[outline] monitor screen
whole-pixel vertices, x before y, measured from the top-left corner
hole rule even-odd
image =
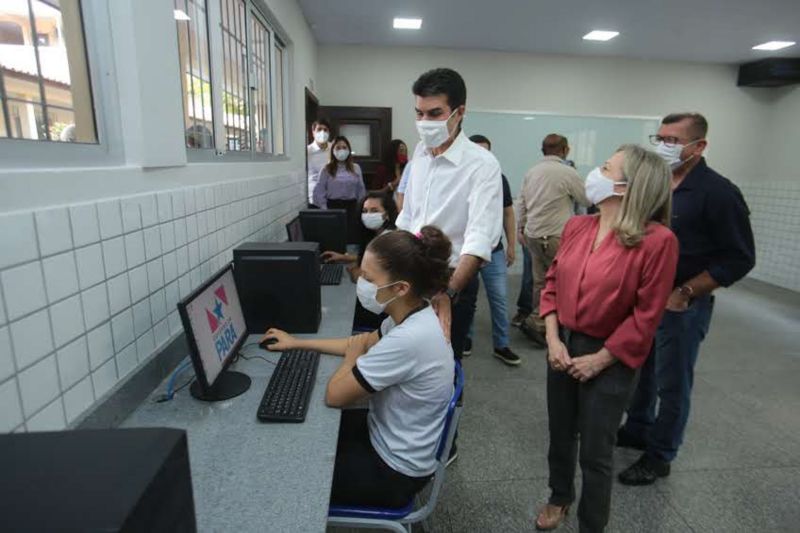
[[[329,251],[345,253],[347,242],[347,224],[346,211],[342,209],[313,209],[309,210],[302,210],[299,215],[302,229],[302,233],[305,241],[320,243],[320,252]]]
[[[291,220],[286,226],[289,242],[302,242],[303,238],[302,227],[298,216]]]
[[[187,336],[193,339],[198,357],[204,373],[206,383],[211,386],[232,357],[247,334],[244,317],[234,279],[232,267],[229,265],[180,304],[183,308],[184,326]]]

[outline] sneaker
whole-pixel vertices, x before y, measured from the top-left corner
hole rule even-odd
[[[452,446],[450,452],[448,459],[445,466],[448,467],[454,462],[457,460],[458,456],[458,452],[457,447],[455,441],[454,441]]]
[[[465,342],[464,348],[462,352],[462,357],[467,357],[471,355],[472,353],[472,339],[468,338]]]
[[[529,325],[527,320],[520,325],[520,329],[527,338],[532,341],[535,349],[542,349],[546,348],[547,344],[545,337],[537,330],[533,327]]]
[[[529,314],[522,311],[518,311],[516,315],[511,319],[511,325],[515,327],[520,327],[523,322],[528,318]]]
[[[670,473],[670,463],[651,458],[644,454],[638,460],[618,475],[619,482],[625,485],[637,486],[651,485],[659,478],[667,477]]]
[[[508,365],[517,366],[521,364],[521,360],[519,356],[512,351],[508,346],[504,348],[496,349],[494,351],[494,356],[502,361]]]
[[[632,436],[629,432],[625,430],[623,426],[618,429],[616,443],[616,447],[629,448],[644,451],[646,450],[646,442],[642,439],[638,437]]]

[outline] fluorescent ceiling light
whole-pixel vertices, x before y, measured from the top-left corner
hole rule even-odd
[[[187,21],[191,20],[190,18],[183,10],[175,9],[174,12],[174,16],[175,20],[182,21]]]
[[[785,41],[771,41],[753,47],[753,50],[760,50],[773,51],[778,50],[792,46],[796,44],[795,42]]]
[[[403,29],[420,30],[422,23],[422,18],[393,18],[393,27],[396,29]]]
[[[595,30],[583,36],[583,40],[602,41],[607,41],[614,38],[620,34],[616,31],[609,31]]]
[[[535,120],[535,117],[531,116],[527,116],[522,119],[528,121],[532,120]]]

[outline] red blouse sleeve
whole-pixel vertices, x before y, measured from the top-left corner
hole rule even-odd
[[[630,368],[639,368],[645,361],[650,352],[655,333],[664,313],[666,302],[673,287],[677,264],[679,247],[677,238],[670,230],[662,226],[658,226],[645,249],[644,265],[641,278],[638,285],[633,311],[606,340],[605,345],[612,355]]]
[[[558,272],[558,263],[567,242],[576,232],[576,228],[583,217],[572,217],[566,224],[562,232],[559,249],[552,263],[545,276],[545,286],[541,289],[539,311],[542,318],[556,311],[556,283]]]

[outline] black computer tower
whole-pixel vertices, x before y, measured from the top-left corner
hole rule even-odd
[[[0,530],[19,532],[57,531],[62,532],[119,532],[188,533],[197,531],[186,434],[184,430],[157,428],[86,430],[0,435],[0,470],[3,480],[0,484]]]
[[[275,327],[293,333],[314,333],[318,331],[321,315],[319,244],[311,242],[296,242],[274,243],[251,242],[242,244],[233,251],[234,263],[234,275],[248,331],[252,335],[264,332],[269,328]]]

